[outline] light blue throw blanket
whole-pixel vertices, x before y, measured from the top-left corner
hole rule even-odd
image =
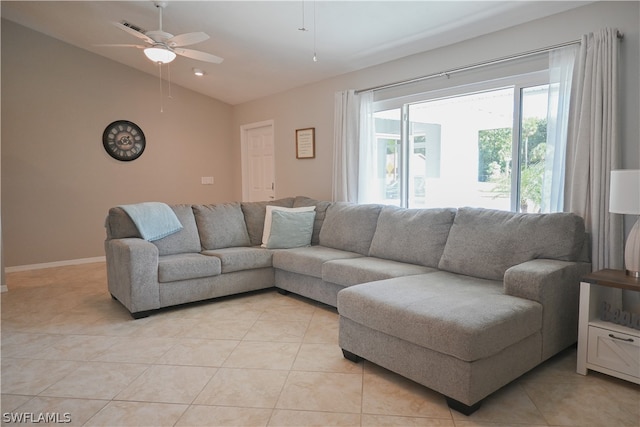
[[[183,228],[175,213],[167,204],[158,202],[145,202],[137,204],[119,205],[129,216],[136,226],[142,238],[148,241],[155,241],[179,231]]]

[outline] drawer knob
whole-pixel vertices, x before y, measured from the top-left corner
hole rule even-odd
[[[609,337],[614,339],[623,341],[628,342],[633,342],[635,341],[631,338],[624,338],[616,336],[610,332]]]

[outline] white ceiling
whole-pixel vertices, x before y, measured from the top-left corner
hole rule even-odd
[[[201,30],[211,36],[210,40],[188,47],[224,57],[224,62],[218,65],[201,62],[179,56],[171,65],[171,79],[174,83],[234,105],[342,74],[447,45],[584,5],[591,2],[563,1],[315,1],[184,1],[174,0],[165,5],[162,29],[174,35]],[[158,75],[157,66],[145,58],[142,51],[137,49],[94,46],[106,43],[139,43],[138,39],[120,30],[110,23],[124,20],[147,30],[158,29],[158,11],[152,1],[1,1],[2,17],[79,47],[153,75]],[[203,77],[194,77],[192,70],[195,66],[208,73]],[[318,61],[313,62],[314,40]],[[303,24],[303,9],[305,31],[298,30]]]

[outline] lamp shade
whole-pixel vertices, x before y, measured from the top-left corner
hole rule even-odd
[[[175,53],[168,49],[159,47],[150,47],[144,49],[144,53],[147,57],[147,58],[156,63],[162,63],[164,64],[172,62],[176,57]]]
[[[640,215],[640,170],[611,170],[609,212],[623,214]],[[624,258],[626,274],[635,278],[640,278],[640,218],[635,223],[627,237],[624,254]]]
[[[609,211],[613,213],[639,215],[640,213],[640,170],[611,170]]]

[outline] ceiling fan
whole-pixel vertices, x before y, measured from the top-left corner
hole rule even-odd
[[[194,32],[181,34],[175,36],[162,30],[162,11],[168,2],[154,2],[155,6],[159,9],[159,29],[145,32],[139,28],[126,22],[113,22],[114,25],[124,31],[144,41],[147,45],[123,44],[104,44],[99,46],[122,47],[131,47],[140,49],[144,49],[144,53],[152,62],[164,64],[172,62],[178,55],[197,60],[217,64],[223,61],[221,57],[197,50],[189,49],[185,49],[182,47],[202,42],[210,38],[205,32]]]

